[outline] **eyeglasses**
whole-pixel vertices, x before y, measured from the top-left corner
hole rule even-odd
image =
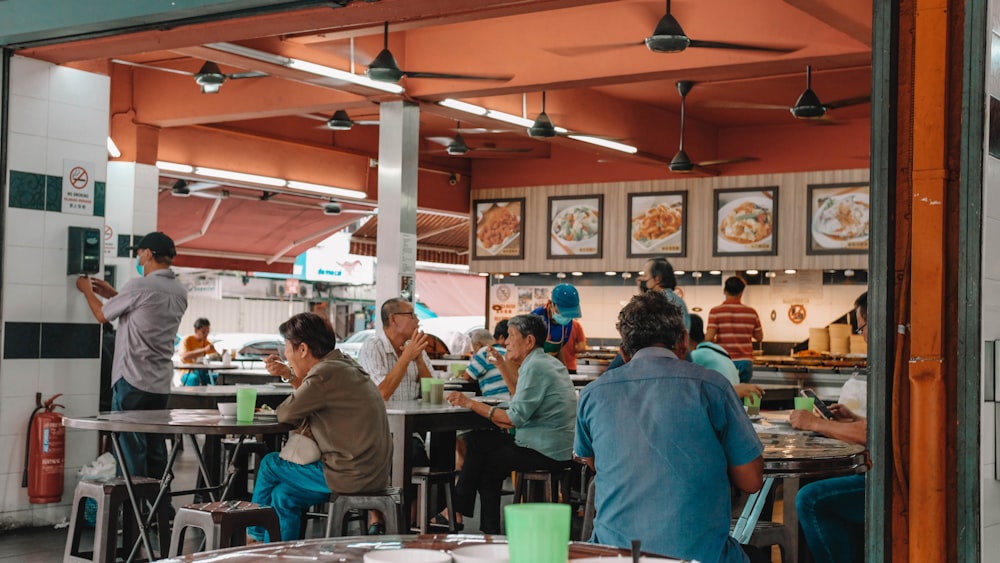
[[[867,322],[866,324],[862,325],[859,326],[855,332],[855,334],[862,335],[864,330],[867,326]]]
[[[394,315],[407,315],[416,318],[416,316],[415,312],[411,311],[409,312],[403,312],[391,313]]]

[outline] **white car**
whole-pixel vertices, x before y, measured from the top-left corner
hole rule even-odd
[[[240,362],[241,366],[248,369],[260,369],[264,367],[263,360],[272,354],[280,354],[284,349],[284,340],[280,334],[266,333],[213,333],[208,337],[220,355],[226,350],[236,350],[233,361]]]
[[[360,349],[369,338],[373,337],[375,333],[374,329],[367,329],[355,333],[343,341],[336,344],[336,348],[346,355],[357,360]]]

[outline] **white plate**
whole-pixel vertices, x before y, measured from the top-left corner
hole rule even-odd
[[[478,247],[483,249],[487,253],[491,255],[495,255],[505,248],[515,240],[518,238],[522,226],[520,222],[519,222],[517,230],[498,243],[487,248],[478,237],[478,233],[477,232],[476,243]],[[482,225],[482,220],[485,212],[479,212],[477,225]],[[507,202],[496,204],[493,207],[502,208],[507,206]],[[517,218],[517,213],[513,215]],[[492,207],[487,210],[488,212]]]
[[[450,563],[453,561],[450,554],[436,550],[409,548],[401,548],[403,549],[381,550],[374,550],[365,554],[363,559],[365,563]]]
[[[755,422],[760,421],[764,419],[763,415],[757,414],[755,415],[748,415],[749,420],[753,422]]]
[[[838,249],[847,248],[852,244],[867,242],[869,235],[869,195],[862,193],[848,193],[830,196],[816,212],[812,220],[812,235],[816,245],[828,249]],[[863,227],[859,225],[849,232],[847,237],[839,235],[837,231],[845,229],[842,224],[834,218],[836,208],[842,204],[846,206],[853,206],[853,210],[856,215],[863,223]]]
[[[792,426],[788,418],[766,417],[765,416],[765,420],[769,423],[775,425],[788,426]]]
[[[509,563],[509,550],[507,544],[496,544],[485,544],[471,545],[460,547],[450,551],[455,563]]]
[[[645,250],[652,250],[664,244],[679,244],[683,229],[683,224],[674,233],[658,239],[650,239],[643,241],[635,238],[636,222],[639,218],[647,213],[652,208],[659,205],[665,205],[664,203],[651,200],[646,204],[639,207],[633,210],[635,217],[632,222],[630,233],[631,242],[636,245]],[[680,202],[677,202],[668,206],[677,208],[683,213]]]
[[[600,218],[597,211],[594,207],[583,204],[573,204],[566,208],[559,211],[552,219],[551,236],[559,241],[559,243],[571,250],[578,248],[589,247],[596,247],[597,236],[599,235],[600,223]],[[579,240],[567,240],[558,233],[557,228],[562,220],[578,209],[590,211],[595,217],[594,224],[590,225],[594,233],[592,236]]]
[[[724,220],[733,213],[736,208],[745,203],[752,203],[771,212],[772,231],[774,222],[773,205],[773,199],[760,195],[755,195],[738,198],[725,204],[718,212],[718,221],[719,229],[716,235],[718,243],[718,250],[725,252],[752,252],[759,249],[761,251],[769,250],[772,246],[773,232],[759,240],[751,242],[739,242],[723,236],[722,229]]]

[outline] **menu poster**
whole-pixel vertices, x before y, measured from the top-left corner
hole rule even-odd
[[[602,247],[603,195],[586,197],[548,197],[548,236],[549,240],[547,258],[602,258]]]
[[[715,189],[713,256],[749,255],[777,255],[777,229],[778,187],[772,186],[763,188],[747,189]]]
[[[865,183],[855,184],[808,185],[807,232],[807,254],[863,254],[869,251],[869,185]]]
[[[627,225],[627,257],[638,257],[654,255],[684,257],[686,252],[687,191],[634,194],[628,194],[628,216],[630,220]]]
[[[523,225],[525,198],[512,198],[510,199],[475,200],[472,205],[473,219],[473,231],[475,235],[475,243],[473,247],[473,259],[524,259],[524,240]]]

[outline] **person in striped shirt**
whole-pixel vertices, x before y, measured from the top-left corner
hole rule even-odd
[[[491,347],[501,354],[505,354],[504,346],[507,336],[507,321],[503,320],[498,323],[492,335],[485,329],[476,330],[470,335],[473,347],[477,351],[471,358],[470,363],[463,376],[468,380],[477,382],[483,397],[510,396],[510,392],[499,369],[488,360],[487,353]]]
[[[705,337],[705,341],[714,342],[724,348],[739,371],[739,379],[741,383],[749,382],[753,374],[753,341],[763,342],[763,334],[761,322],[756,311],[741,302],[746,283],[739,277],[733,276],[726,279],[724,286],[725,302],[710,309]]]

